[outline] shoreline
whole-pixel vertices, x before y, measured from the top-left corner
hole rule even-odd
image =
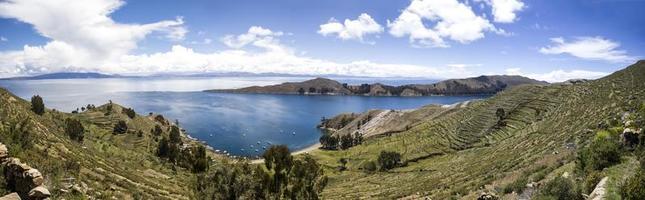
[[[308,153],[315,150],[316,150],[323,146],[318,142],[314,144],[302,149],[292,152],[291,153],[292,157],[293,156],[301,154]],[[264,159],[259,158],[261,159],[256,159],[250,160],[250,163],[253,164],[259,164],[264,163]]]

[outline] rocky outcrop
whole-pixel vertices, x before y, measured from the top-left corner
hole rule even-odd
[[[1,199],[15,199],[15,195],[20,197],[16,199],[41,200],[47,199],[51,196],[50,192],[43,184],[45,179],[39,171],[20,161],[20,159],[11,157],[8,156],[8,150],[5,145],[0,143],[0,167],[4,168],[4,177],[7,185],[7,189],[16,192],[0,198]]]
[[[605,186],[608,179],[608,177],[605,177],[601,179],[601,180],[596,186],[592,192],[589,196],[588,200],[601,200],[605,198],[606,194],[606,186]]]

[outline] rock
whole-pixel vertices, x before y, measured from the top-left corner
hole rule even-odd
[[[11,193],[7,195],[0,197],[0,200],[21,200],[20,196],[17,193],[13,192],[15,193]]]
[[[567,172],[564,172],[561,176],[561,177],[566,178],[567,178],[571,175]]]
[[[27,170],[24,174],[25,178],[33,180],[31,181],[33,185],[34,186],[40,186],[43,184],[44,180],[41,173],[36,169],[32,169],[34,168]]]
[[[601,180],[596,186],[592,192],[587,199],[592,200],[601,200],[605,198],[606,194],[606,189],[605,187],[608,177],[605,177],[601,179]]]
[[[627,127],[632,127],[634,125],[634,121],[632,120],[628,120],[624,122],[624,126]]]
[[[4,144],[0,143],[0,160],[3,160],[8,157],[8,150],[6,146]]]
[[[29,199],[40,200],[49,198],[51,195],[48,189],[42,186],[38,186],[29,191],[28,195]]]
[[[478,200],[496,200],[500,199],[496,194],[492,193],[489,193],[485,192],[481,194],[477,199]]]

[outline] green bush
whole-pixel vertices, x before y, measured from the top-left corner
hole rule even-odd
[[[628,200],[641,200],[645,199],[645,173],[643,169],[639,169],[636,175],[628,179],[621,188],[621,195],[623,199]]]
[[[134,109],[130,108],[122,108],[122,112],[126,114],[129,118],[134,119],[136,116],[136,111],[135,113]]]
[[[592,171],[599,171],[607,167],[609,167],[619,163],[620,162],[621,152],[620,146],[617,141],[616,137],[610,133],[606,131],[600,131],[593,140],[590,145],[580,150],[576,158],[577,160],[576,167],[577,173],[583,175],[589,173]]]
[[[39,115],[43,115],[45,112],[45,107],[43,101],[43,99],[38,95],[36,95],[31,98],[31,108],[33,112]]]
[[[84,128],[80,121],[77,119],[67,118],[65,121],[65,131],[68,136],[73,140],[80,142],[82,142],[84,138]]]
[[[396,167],[400,164],[401,159],[401,155],[396,152],[382,151],[381,152],[378,158],[378,161],[380,168],[381,171],[386,171],[392,169]]]
[[[370,161],[366,162],[361,165],[361,169],[365,172],[369,172],[367,173],[373,172],[377,170],[377,166],[375,162],[373,161]]]
[[[128,128],[127,123],[123,120],[119,120],[115,125],[113,129],[113,134],[123,134],[127,132]]]
[[[506,194],[510,193],[515,192],[519,194],[520,193],[524,190],[528,182],[528,178],[526,175],[522,175],[514,181],[503,187],[502,191]]]
[[[603,177],[603,174],[599,172],[595,171],[590,173],[585,177],[583,185],[583,192],[586,194],[590,194]]]
[[[573,181],[563,177],[559,176],[553,179],[540,188],[537,195],[536,195],[535,199],[543,199],[564,200],[571,200],[584,199],[580,193],[577,189]]]

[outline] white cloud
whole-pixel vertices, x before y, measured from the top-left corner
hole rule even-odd
[[[47,52],[51,50],[67,49],[69,54],[72,51],[88,56],[90,60],[99,61],[113,59],[125,54],[132,50],[137,48],[137,43],[151,33],[156,31],[165,33],[167,38],[175,40],[182,39],[187,31],[183,26],[183,20],[180,16],[174,20],[168,20],[145,24],[128,24],[118,23],[112,20],[109,15],[126,3],[120,0],[86,0],[82,1],[66,0],[50,0],[46,1],[34,0],[10,0],[0,2],[0,18],[12,18],[25,23],[31,24],[40,35],[52,39],[48,44],[39,47],[25,46],[25,52],[29,49],[37,49],[42,52],[37,56],[31,55],[32,60],[45,55],[62,54],[61,52]],[[47,61],[39,61],[33,60],[37,62],[49,62]],[[75,67],[69,65],[61,67]]]
[[[628,55],[626,51],[622,50],[618,50],[621,44],[601,37],[579,37],[574,40],[576,41],[568,42],[563,38],[559,37],[550,39],[554,45],[540,48],[539,52],[545,54],[568,54],[579,58],[591,60],[602,60],[612,62],[628,62],[634,60],[635,58]]]
[[[2,36],[0,36],[0,41],[3,42],[7,42],[8,40],[8,39]]]
[[[574,70],[566,71],[560,69],[545,73],[523,73],[520,68],[509,68],[505,71],[507,75],[519,75],[531,78],[533,79],[546,81],[551,83],[560,82],[573,79],[595,79],[600,78],[609,74],[610,73],[582,70]]]
[[[332,18],[327,23],[320,25],[320,30],[319,28],[318,33],[324,36],[333,35],[343,40],[357,40],[363,42],[364,35],[373,34],[377,34],[383,32],[384,28],[373,19],[372,17],[365,13],[362,13],[356,20],[345,19],[344,23],[339,23],[336,19]]]
[[[447,47],[449,46],[444,39],[450,39],[462,43],[468,43],[479,39],[484,38],[484,33],[489,31],[499,33],[505,33],[497,29],[486,19],[475,14],[471,7],[456,0],[412,0],[411,4],[405,9],[397,19],[392,22],[388,21],[389,33],[396,37],[403,37],[408,36],[410,41],[414,46],[427,47]],[[426,27],[426,21],[434,22],[434,27]]]
[[[224,43],[226,46],[237,49],[242,48],[250,44],[257,47],[269,50],[278,51],[284,51],[288,49],[282,46],[277,38],[283,35],[283,32],[274,32],[269,29],[264,28],[259,26],[253,26],[249,28],[248,33],[241,34],[236,36],[234,35],[226,35],[219,40]]]
[[[517,16],[516,17],[516,12],[521,11],[524,7],[524,3],[519,0],[491,0],[492,12],[494,17],[494,21],[500,23],[510,23],[514,22]]]

